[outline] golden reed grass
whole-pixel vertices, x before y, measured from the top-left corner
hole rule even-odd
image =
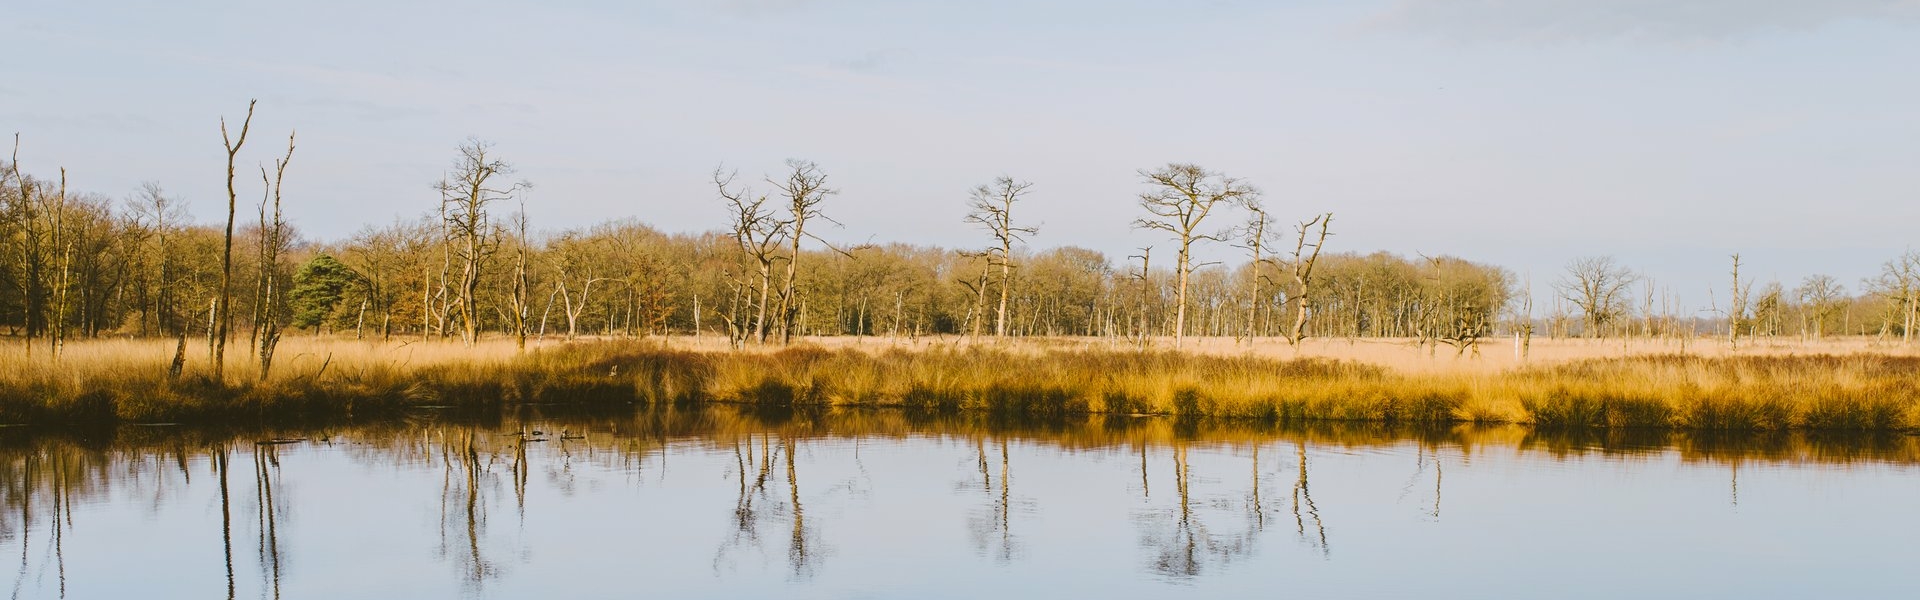
[[[1064,339],[972,344],[961,341],[820,340],[783,348],[728,349],[718,340],[589,341],[537,344],[521,353],[507,340],[490,340],[471,348],[449,342],[373,342],[295,337],[283,345],[271,377],[263,379],[244,350],[232,353],[225,378],[210,377],[202,347],[183,376],[167,377],[172,344],[150,341],[96,341],[71,344],[56,361],[38,347],[30,357],[19,344],[0,350],[0,422],[175,421],[253,418],[268,420],[352,418],[427,406],[491,409],[536,402],[661,404],[719,402],[801,407],[877,406],[1054,418],[1076,415],[1157,415],[1423,424],[1443,423],[1522,424],[1543,427],[1643,427],[1700,430],[1920,430],[1920,356],[1858,340],[1804,346],[1760,345],[1734,353],[1696,342],[1686,354],[1654,343],[1536,343],[1536,360],[1459,357],[1402,343],[1329,341],[1297,349],[1205,340],[1183,351],[1145,350],[1101,340]]]

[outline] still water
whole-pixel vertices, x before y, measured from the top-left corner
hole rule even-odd
[[[0,428],[0,562],[16,598],[590,598],[643,596],[679,598],[1147,598],[1284,596],[1324,598],[1911,597],[1920,586],[1920,437],[1716,436],[1636,432],[1546,433],[1516,427],[1415,430],[1332,424],[1289,426],[1126,418],[1037,423],[881,411],[759,412],[729,407],[563,415],[551,408],[514,415],[460,418],[432,413],[388,424],[242,431],[150,426],[75,433]]]

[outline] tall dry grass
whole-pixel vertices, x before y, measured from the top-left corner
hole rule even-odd
[[[862,342],[732,350],[712,340],[596,341],[539,344],[523,353],[502,339],[471,347],[442,342],[372,342],[297,337],[284,344],[272,376],[262,380],[256,365],[237,352],[224,378],[212,377],[198,353],[182,377],[166,376],[172,346],[163,342],[113,341],[74,343],[55,361],[40,348],[30,357],[18,345],[0,349],[0,422],[165,421],[247,418],[274,420],[365,417],[430,406],[487,409],[546,402],[593,404],[723,402],[771,406],[875,406],[1057,418],[1073,415],[1157,415],[1428,424],[1458,422],[1565,427],[1643,427],[1700,430],[1920,430],[1920,357],[1902,353],[1803,354],[1755,349],[1752,354],[1633,353],[1539,362],[1501,368],[1418,369],[1389,366],[1393,363],[1246,349],[1141,350],[1068,339],[996,344]]]

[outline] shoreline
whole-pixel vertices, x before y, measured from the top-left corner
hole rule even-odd
[[[159,341],[73,342],[58,363],[7,348],[0,361],[0,424],[106,423],[234,421],[288,422],[379,418],[430,405],[493,411],[540,402],[592,405],[726,403],[780,407],[894,407],[935,411],[975,411],[1012,416],[1141,415],[1295,421],[1319,420],[1419,424],[1512,424],[1532,426],[1738,431],[1810,430],[1920,432],[1920,355],[1859,350],[1865,344],[1838,344],[1717,356],[1627,352],[1493,370],[1482,360],[1468,368],[1415,371],[1352,358],[1215,353],[1206,349],[1092,349],[1082,340],[1033,340],[962,346],[930,344],[916,349],[804,343],[785,348],[703,349],[682,340],[576,341],[514,351],[509,340],[488,341],[475,348],[436,342],[375,343],[309,338],[290,343],[283,366],[264,382],[246,368],[234,368],[223,382],[191,367],[178,379],[167,379]]]

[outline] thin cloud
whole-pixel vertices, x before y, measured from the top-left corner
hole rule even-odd
[[[837,0],[720,0],[714,1],[702,0],[702,2],[724,13],[737,17],[750,18],[774,15],[781,15],[801,12],[834,2]]]
[[[905,55],[906,51],[898,49],[879,49],[866,52],[856,57],[846,60],[834,61],[833,66],[860,74],[876,74]]]
[[[1723,40],[1776,31],[1807,31],[1846,21],[1883,21],[1920,22],[1920,0],[1398,0],[1366,21],[1368,28],[1406,31],[1470,41],[1518,41],[1541,42],[1580,41],[1624,38],[1648,41],[1691,42]]]

